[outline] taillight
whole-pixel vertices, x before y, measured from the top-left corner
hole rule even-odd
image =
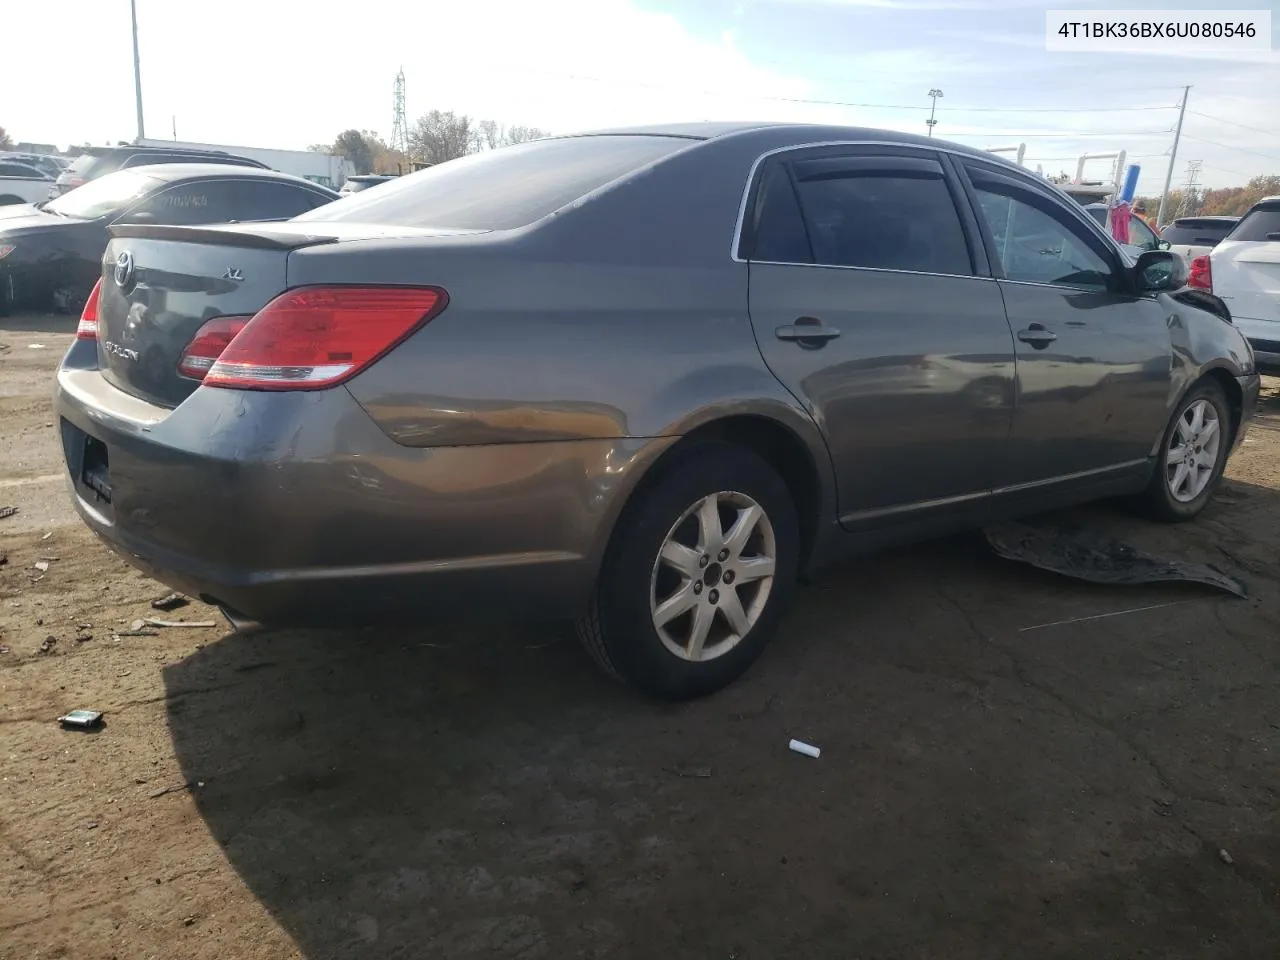
[[[206,386],[270,390],[313,390],[335,386],[353,377],[396,346],[447,307],[447,292],[434,287],[391,287],[319,286],[298,288],[278,296],[254,315],[214,362],[202,381]]]
[[[77,339],[96,340],[98,332],[98,323],[102,281],[99,277],[85,302],[78,324],[76,332]]]
[[[212,319],[201,326],[196,335],[184,352],[178,366],[178,371],[183,376],[198,380],[203,380],[212,366],[235,337],[249,323],[250,317],[220,317]]]
[[[1212,274],[1211,261],[1209,255],[1203,255],[1194,258],[1189,265],[1189,270],[1187,286],[1212,292]]]

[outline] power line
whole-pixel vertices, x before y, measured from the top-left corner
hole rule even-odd
[[[1243,147],[1226,145],[1219,142],[1188,134],[1183,134],[1189,139],[1219,147],[1223,149],[1248,153],[1262,158],[1271,160],[1280,163],[1280,157],[1261,153],[1256,151],[1249,150]]]
[[[611,78],[549,70],[521,65],[515,68],[525,72],[573,80],[619,86],[629,86],[678,93],[721,97],[740,96],[749,99],[810,105],[836,106],[869,109],[887,109],[928,112],[931,108],[917,104],[880,103],[742,93],[734,91],[717,91],[699,90],[621,78]],[[966,112],[1017,113],[1085,113],[1175,110],[1177,105],[1070,108],[1010,107],[955,107],[948,105],[948,111]]]
[[[1275,137],[1280,136],[1280,132],[1256,127],[1225,119],[1196,111],[1187,111],[1197,116],[1216,121],[1217,122],[1231,125],[1262,134]]]

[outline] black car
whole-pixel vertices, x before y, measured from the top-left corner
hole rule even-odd
[[[0,314],[15,309],[46,309],[53,306],[77,312],[101,272],[101,260],[111,224],[144,223],[184,225],[288,219],[339,198],[336,192],[301,178],[263,169],[209,164],[167,164],[120,171],[105,176],[72,192],[42,204],[0,207]]]
[[[102,148],[89,148],[59,175],[48,196],[52,199],[95,179],[119,170],[159,164],[180,163],[208,163],[229,164],[260,169],[270,169],[267,165],[256,160],[220,151],[185,148],[166,148],[143,146],[121,146]]]

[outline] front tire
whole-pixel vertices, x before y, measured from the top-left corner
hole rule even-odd
[[[1229,404],[1221,387],[1210,379],[1193,386],[1180,402],[1166,430],[1151,480],[1143,496],[1143,506],[1154,518],[1171,522],[1182,522],[1195,518],[1209,502],[1221,481],[1235,428]]]
[[[798,567],[800,540],[795,508],[785,483],[765,461],[744,448],[715,442],[684,452],[623,515],[610,543],[590,610],[578,623],[578,635],[595,660],[611,675],[651,696],[673,700],[693,699],[721,689],[746,671],[763,650],[793,592]]]

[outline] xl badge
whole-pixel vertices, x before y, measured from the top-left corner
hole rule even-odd
[[[133,282],[135,271],[134,256],[127,250],[121,252],[117,258],[114,269],[114,281],[118,287],[125,288]]]
[[[227,268],[221,279],[237,282],[242,282],[244,278],[241,268],[232,266]]]

